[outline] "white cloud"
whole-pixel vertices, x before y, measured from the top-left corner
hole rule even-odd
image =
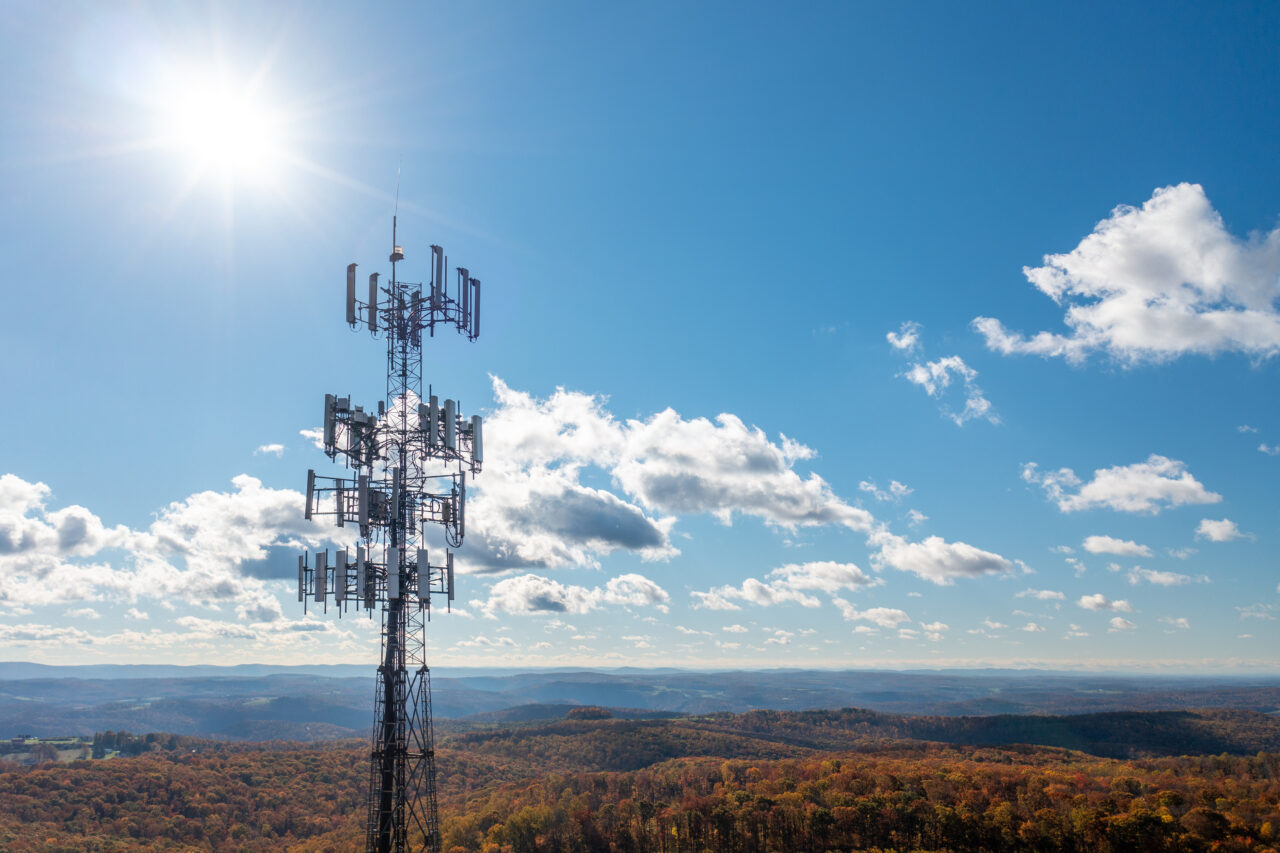
[[[1033,621],[1023,626],[1020,630],[1025,632],[1032,633],[1043,632],[1046,628]]]
[[[302,518],[302,496],[296,492],[265,488],[259,480],[243,474],[233,478],[234,492],[203,491],[165,506],[146,530],[136,531],[120,526],[108,529],[91,511],[77,505],[50,511],[45,506],[48,488],[5,474],[0,482],[0,598],[16,606],[78,601],[111,601],[133,603],[146,597],[169,607],[178,602],[212,609],[229,604],[247,620],[269,622],[283,617],[279,602],[267,589],[263,578],[251,576],[247,570],[267,559],[269,549],[277,546],[312,547],[330,542],[337,531],[327,531]]]
[[[861,481],[858,489],[873,495],[877,501],[892,501],[897,502],[907,495],[912,493],[913,489],[898,481],[892,480],[888,489],[880,490],[874,481]]]
[[[1258,451],[1268,455],[1280,455],[1280,445],[1269,445],[1264,442],[1259,444]]]
[[[1135,623],[1122,617],[1117,616],[1112,618],[1109,623],[1110,627],[1108,633],[1126,631],[1132,631],[1137,627]]]
[[[1280,352],[1280,315],[1276,307],[1280,292],[1280,229],[1239,240],[1228,232],[1199,185],[1185,183],[1158,189],[1141,208],[1120,205],[1069,253],[1045,256],[1043,267],[1024,267],[1023,273],[1033,285],[1066,309],[1063,320],[1069,331],[1065,334],[1043,331],[1029,338],[1008,331],[998,319],[978,316],[972,323],[991,350],[1007,354],[1059,356],[1082,363],[1090,353],[1101,352],[1127,364],[1169,361],[1185,354],[1243,353],[1261,359]]]
[[[1242,538],[1248,538],[1248,534],[1242,533],[1235,522],[1225,518],[1220,520],[1201,519],[1196,531],[1196,537],[1219,543]]]
[[[471,638],[460,640],[454,644],[454,648],[464,648],[493,650],[508,649],[517,647],[517,643],[510,637],[502,636],[495,638],[490,638],[480,635]],[[545,642],[542,646],[549,647]]]
[[[1186,630],[1190,628],[1189,620],[1184,617],[1160,617],[1158,621],[1162,623],[1167,624],[1174,628]]]
[[[1152,552],[1149,547],[1129,540],[1123,540],[1107,536],[1093,535],[1086,538],[1083,543],[1084,549],[1094,554],[1103,553],[1125,556],[1135,556],[1150,557]]]
[[[135,608],[131,607],[124,614],[127,619],[140,621],[145,620],[149,620],[150,617],[148,613]]]
[[[254,451],[254,455],[273,455],[279,458],[283,456],[285,449],[283,444],[274,443],[261,445]]]
[[[1127,512],[1157,514],[1161,509],[1187,504],[1204,504],[1221,502],[1222,496],[1209,491],[1191,475],[1183,462],[1153,454],[1144,462],[1095,470],[1093,479],[1084,484],[1070,468],[1062,468],[1055,472],[1041,472],[1036,463],[1028,463],[1023,468],[1022,477],[1026,482],[1040,485],[1062,512],[1104,508]]]
[[[893,629],[903,623],[911,621],[909,616],[901,609],[881,607],[877,607],[859,611],[848,602],[838,598],[833,600],[841,611],[843,618],[847,621],[863,621],[872,623],[882,628]]]
[[[949,630],[949,625],[940,621],[936,621],[931,623],[921,623],[921,628],[924,632],[926,639],[932,642],[938,642],[944,639],[945,632]]]
[[[908,524],[913,527],[919,526],[919,525],[928,520],[928,516],[914,509],[910,509],[907,513]]]
[[[1203,582],[1209,581],[1206,577],[1194,578],[1187,575],[1171,572],[1134,567],[1128,571],[1128,581],[1135,586],[1144,581],[1154,585],[1163,586],[1174,586],[1188,584],[1196,580]]]
[[[1041,600],[1063,600],[1065,597],[1062,592],[1050,590],[1038,590],[1030,588],[1016,594],[1016,598],[1024,598],[1029,597]]]
[[[887,341],[896,349],[908,353],[912,352],[919,347],[919,332],[921,327],[919,323],[912,321],[902,323],[897,333],[891,331],[886,334]]]
[[[746,633],[749,629],[739,624],[734,624],[732,625],[722,627],[722,631],[730,633]]]
[[[552,579],[533,574],[527,574],[501,580],[491,585],[488,600],[472,602],[487,616],[494,619],[499,612],[514,614],[541,613],[587,613],[606,605],[648,607],[666,612],[670,598],[668,593],[650,579],[637,574],[626,574],[610,579],[604,587],[587,587],[562,584]]]
[[[913,363],[910,368],[901,375],[911,383],[921,386],[930,397],[941,398],[952,382],[953,376],[960,379],[965,399],[963,408],[957,413],[944,405],[942,412],[957,424],[961,425],[976,418],[984,418],[995,425],[1001,422],[976,382],[978,372],[967,365],[959,355],[953,355],[933,361],[922,363]]]
[[[984,618],[982,624],[987,628],[991,630],[999,630],[1008,627],[1006,624],[988,618]]]
[[[880,550],[871,557],[876,566],[888,566],[915,574],[938,585],[951,585],[956,578],[973,577],[1011,572],[1014,568],[1012,562],[997,554],[983,550],[963,542],[948,542],[937,536],[931,536],[920,542],[909,542],[901,537],[882,530],[872,536],[869,541]]]
[[[1107,611],[1130,612],[1132,608],[1127,600],[1110,600],[1102,593],[1083,596],[1077,601],[1077,605],[1084,609],[1095,611]]]
[[[1241,425],[1237,427],[1237,432],[1244,434],[1250,433],[1255,434],[1258,432],[1258,428],[1248,425]]]
[[[84,620],[85,619],[96,620],[101,618],[101,614],[92,608],[85,607],[83,608],[77,608],[69,610],[65,614],[67,618]]]
[[[1277,620],[1273,613],[1275,606],[1268,604],[1258,603],[1253,605],[1243,606],[1238,606],[1235,608],[1240,614],[1240,619],[1254,619],[1272,621]]]
[[[597,566],[597,556],[619,548],[636,551],[647,559],[664,559],[678,553],[669,539],[678,515],[711,514],[727,525],[738,515],[751,516],[782,529],[834,525],[866,533],[876,525],[873,515],[838,498],[817,473],[801,474],[794,466],[815,456],[811,449],[783,435],[776,442],[731,414],[688,420],[669,409],[644,419],[617,421],[607,409],[603,397],[559,389],[545,400],[514,390],[494,376],[493,385],[498,407],[488,418],[488,460],[469,509],[469,547],[460,556],[472,571],[505,571],[534,567]],[[594,469],[608,476],[622,496],[584,484],[583,476]]]
[[[806,592],[823,592],[832,594],[841,590],[853,590],[861,587],[878,585],[879,581],[866,574],[856,564],[822,561],[800,564],[788,564],[770,571],[763,582],[754,578],[745,579],[740,586],[724,585],[705,592],[691,592],[697,608],[717,610],[739,610],[738,602],[748,602],[761,606],[792,602],[808,607],[817,607],[822,602]]]

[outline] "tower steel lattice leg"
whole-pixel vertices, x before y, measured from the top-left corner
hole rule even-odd
[[[383,635],[384,657],[379,671],[375,703],[375,722],[371,763],[369,815],[366,836],[366,853],[407,853],[411,851],[438,852],[440,843],[429,669],[426,663],[425,612],[399,603],[387,609]]]

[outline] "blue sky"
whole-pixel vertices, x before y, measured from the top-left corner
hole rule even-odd
[[[1280,328],[1279,11],[1270,4],[1092,4],[1063,9],[1016,4],[548,4],[305,6],[53,3],[18,7],[5,16],[0,152],[7,311],[0,479],[0,657],[51,662],[372,662],[377,636],[367,619],[303,616],[286,575],[293,550],[343,542],[298,517],[306,468],[328,464],[308,439],[327,391],[373,403],[382,395],[383,345],[342,324],[344,265],[384,270],[400,163],[399,227],[408,278],[423,278],[432,242],[485,282],[484,330],[477,344],[437,337],[424,354],[427,380],[489,421],[456,612],[432,621],[433,658],[442,665],[1021,666],[1277,671],[1280,606]]]

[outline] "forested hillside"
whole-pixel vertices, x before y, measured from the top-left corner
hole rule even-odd
[[[730,714],[662,721],[580,719],[443,734],[439,746],[442,827],[446,851],[683,851],[986,850],[1156,851],[1275,850],[1280,826],[1280,752],[1118,760],[1045,746],[971,747],[903,740],[912,726],[947,733],[940,718],[894,718],[851,709],[827,712]],[[364,743],[246,745],[156,737],[142,755],[0,772],[0,849],[13,851],[240,850],[333,851],[359,848],[365,811],[366,749]],[[1101,715],[1070,730],[1112,745],[1128,729],[1137,743],[1187,735],[1191,744],[1273,737],[1269,718],[1216,712],[1162,720],[1160,715]],[[996,732],[1055,733],[1074,718],[987,718],[950,732],[958,737]]]

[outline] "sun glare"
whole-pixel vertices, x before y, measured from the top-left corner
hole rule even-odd
[[[221,81],[199,83],[186,83],[168,91],[161,108],[164,126],[162,132],[166,147],[188,160],[191,167],[198,172],[217,172],[225,179],[246,178],[260,179],[270,177],[282,155],[281,124],[279,114],[264,102],[258,93],[249,88],[238,88]]]

